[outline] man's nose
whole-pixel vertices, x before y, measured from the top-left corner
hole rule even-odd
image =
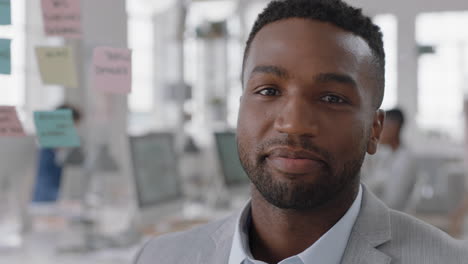
[[[278,132],[290,135],[305,136],[313,137],[318,135],[319,131],[319,125],[318,118],[317,114],[309,100],[311,99],[304,96],[297,95],[287,99],[284,105],[280,108],[278,113],[275,119],[274,128]]]

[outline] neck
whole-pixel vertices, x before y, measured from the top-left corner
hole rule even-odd
[[[312,245],[323,235],[336,224],[351,206],[357,195],[359,185],[357,184],[344,190],[324,205],[319,208],[307,211],[300,211],[288,209],[282,209],[268,203],[254,186],[252,189],[252,200],[251,204],[252,216],[252,222],[249,232],[249,238],[251,251],[254,258],[269,263],[277,263],[284,259],[300,253]]]

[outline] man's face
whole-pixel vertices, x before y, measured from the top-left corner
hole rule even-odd
[[[366,152],[374,154],[384,116],[373,108],[372,98],[375,94],[375,71],[371,62],[373,57],[370,49],[363,39],[330,24],[306,19],[293,18],[279,21],[267,25],[258,32],[252,43],[245,63],[243,84],[244,88],[239,113],[237,137],[241,163],[255,186],[268,202],[280,208],[303,210],[313,209],[323,205],[339,193],[350,188],[357,188],[359,181],[359,171]]]

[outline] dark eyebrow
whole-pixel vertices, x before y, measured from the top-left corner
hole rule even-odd
[[[315,82],[324,83],[335,82],[343,84],[350,85],[355,88],[357,87],[357,82],[353,78],[348,75],[337,73],[321,73],[314,77]],[[255,67],[252,71],[250,76],[260,73],[264,73],[276,75],[278,77],[285,79],[289,78],[288,72],[283,68],[278,66],[268,65],[260,65]]]
[[[283,68],[277,66],[267,65],[258,65],[260,66],[256,66],[252,71],[250,76],[251,76],[257,73],[266,73],[275,75],[278,77],[285,79],[289,77],[289,76],[286,70]]]
[[[354,87],[355,89],[357,86],[357,82],[351,77],[347,75],[336,73],[323,73],[319,74],[314,78],[316,82],[322,83],[333,82],[350,85]]]

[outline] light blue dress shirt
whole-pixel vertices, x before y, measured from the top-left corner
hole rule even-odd
[[[358,194],[355,200],[344,216],[329,230],[318,240],[308,248],[299,254],[283,260],[277,264],[339,264],[346,248],[350,234],[360,210],[362,198],[362,188],[360,185]],[[253,259],[249,246],[248,226],[250,222],[250,210],[251,206],[249,202],[243,209],[237,222],[229,258],[229,264],[265,264],[265,262]]]

